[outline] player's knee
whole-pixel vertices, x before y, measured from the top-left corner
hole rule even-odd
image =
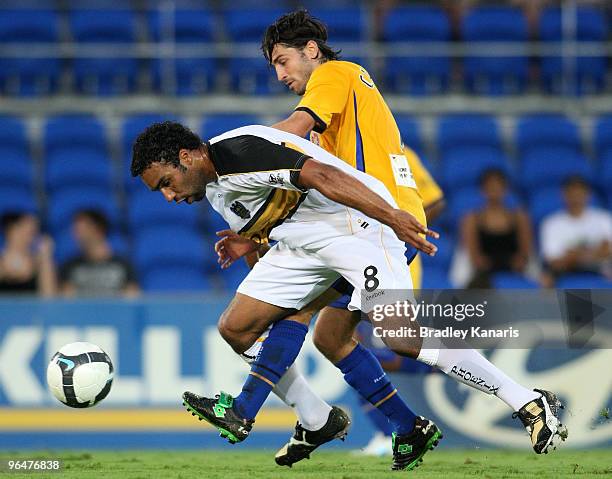
[[[231,319],[224,313],[221,317],[218,323],[218,330],[223,339],[229,344],[236,353],[241,354],[249,348],[253,341],[249,344],[245,344],[245,335],[242,335],[236,328],[232,327]]]

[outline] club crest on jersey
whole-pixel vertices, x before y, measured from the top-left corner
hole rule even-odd
[[[271,184],[275,184],[284,185],[284,179],[280,173],[277,173],[276,175],[273,173],[271,173],[269,177],[269,183]]]
[[[242,218],[243,219],[247,219],[251,217],[251,215],[249,211],[242,203],[238,201],[234,201],[230,207],[230,210],[238,216]]]

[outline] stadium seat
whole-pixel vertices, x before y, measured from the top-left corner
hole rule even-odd
[[[74,239],[72,229],[70,226],[54,235],[55,246],[54,251],[54,257],[58,265],[61,265],[75,256],[79,254],[79,249],[77,244]],[[129,257],[129,251],[128,244],[125,237],[118,233],[111,231],[109,235],[109,242],[114,253],[122,257],[127,258]]]
[[[438,127],[438,148],[441,154],[444,155],[456,148],[465,147],[485,147],[502,150],[502,144],[496,120],[492,116],[475,114],[471,115],[467,114],[462,115],[454,115],[443,117],[439,120]]]
[[[443,157],[440,168],[442,186],[450,193],[455,190],[467,187],[478,187],[482,175],[485,171],[494,169],[504,171],[509,177],[509,161],[501,151],[487,147],[463,147],[457,149],[451,150]]]
[[[452,285],[449,279],[448,272],[447,270],[436,267],[430,267],[428,268],[424,268],[423,272],[422,285],[422,289],[451,289]]]
[[[204,118],[201,125],[201,134],[203,139],[208,140],[230,130],[247,125],[261,124],[261,120],[254,115],[246,114],[215,114],[213,115],[209,115]]]
[[[533,149],[523,157],[521,162],[520,185],[528,191],[549,186],[555,186],[559,187],[565,179],[573,175],[581,176],[587,180],[592,180],[593,176],[588,160],[581,155],[571,152],[564,148],[558,148],[551,146]]]
[[[0,115],[0,144],[4,151],[12,150],[16,154],[28,155],[29,151],[29,145],[26,133],[26,127],[23,121],[17,117],[4,115]]]
[[[433,240],[431,241],[438,247],[438,251],[435,256],[431,257],[425,254],[421,254],[424,269],[433,268],[439,268],[443,270],[448,270],[450,266],[454,252],[455,241],[452,235],[443,232],[439,239]]]
[[[132,233],[136,233],[141,229],[157,224],[162,224],[167,226],[174,225],[188,227],[195,229],[199,226],[200,222],[199,213],[197,207],[185,203],[178,205],[174,203],[168,203],[159,192],[151,193],[141,182],[134,180],[138,186],[133,189],[129,197],[128,219],[128,223]]]
[[[57,58],[49,58],[44,56],[19,54],[12,57],[0,58],[0,93],[27,96],[53,93],[57,90],[62,66],[61,61]],[[38,9],[34,15],[30,9],[22,9],[20,10],[2,10],[0,17],[0,44],[4,45],[13,43],[20,44],[20,48],[25,49],[29,43],[55,43],[59,41],[59,16],[51,10]]]
[[[174,225],[170,226],[155,226],[142,230],[134,236],[134,253],[133,258],[138,271],[143,278],[150,269],[161,268],[165,266],[174,267],[193,267],[204,272],[208,266],[217,263],[213,247],[199,234],[192,228]]]
[[[221,270],[219,266],[217,266],[216,270],[223,284],[226,289],[231,292],[235,292],[240,284],[250,271],[245,261],[241,260],[235,263],[225,270]]]
[[[178,119],[176,115],[171,113],[145,113],[125,117],[121,131],[123,151],[125,156],[131,158],[132,145],[137,136],[149,126],[154,123],[169,121],[177,121]]]
[[[449,85],[451,63],[448,55],[431,56],[409,55],[387,57],[385,64],[385,85],[388,89],[401,93],[408,93],[414,95],[432,94],[445,92]],[[442,9],[434,6],[411,7],[400,7],[390,10],[384,21],[383,34],[383,40],[390,42],[410,42],[413,46],[423,42],[447,42],[450,38],[451,31],[448,18]]]
[[[46,170],[45,180],[47,191],[51,195],[58,191],[72,187],[81,188],[89,188],[104,189],[110,192],[113,190],[113,178],[111,164],[108,157],[104,153],[93,150],[69,149],[57,149],[57,150],[46,158]]]
[[[605,153],[600,161],[600,165],[597,176],[597,182],[600,189],[603,194],[610,200],[612,200],[612,188],[609,186],[612,185],[612,149]]]
[[[207,291],[212,289],[211,283],[201,268],[189,265],[171,266],[153,267],[149,269],[141,276],[140,284],[144,291],[160,293],[193,292],[200,292]]]
[[[0,196],[0,217],[4,214],[10,212],[22,212],[37,213],[38,208],[35,196],[33,191],[22,187],[8,186],[2,186],[2,193]]]
[[[517,8],[499,6],[475,8],[466,14],[462,22],[462,37],[467,42],[512,42],[512,46],[519,49],[519,53],[513,56],[503,55],[479,55],[475,54],[466,58],[464,64],[465,84],[469,91],[480,94],[495,95],[520,93],[525,89],[528,73],[528,60],[526,52],[527,40],[527,22],[522,12]]]
[[[80,92],[97,95],[112,95],[129,93],[135,90],[138,73],[138,64],[137,59],[123,56],[116,56],[117,47],[104,49],[110,53],[101,57],[87,58],[75,58],[73,67],[76,87]],[[131,10],[104,10],[101,14],[100,10],[93,10],[79,9],[70,12],[69,21],[72,34],[75,41],[84,45],[92,45],[105,43],[125,45],[131,48],[136,39],[135,16]]]
[[[232,90],[237,93],[261,95],[286,92],[286,87],[277,81],[274,69],[268,66],[258,46],[266,29],[272,21],[287,12],[279,9],[238,9],[232,8],[225,11],[225,19],[226,33],[231,41],[239,43],[249,42],[253,44],[252,48],[242,56],[233,56],[229,61],[230,82]],[[241,51],[250,47],[239,45]]]
[[[548,91],[556,94],[565,93],[577,94],[598,92],[604,88],[606,76],[606,57],[604,53],[604,42],[608,34],[605,13],[595,8],[585,6],[576,8],[575,39],[579,42],[601,42],[602,56],[550,56],[542,58],[541,75],[544,88]],[[540,40],[544,42],[558,42],[564,40],[573,40],[574,38],[564,38],[564,29],[561,9],[552,7],[545,9],[540,18],[539,24]],[[570,61],[569,66],[574,66],[575,74],[570,78],[573,85],[572,91],[567,91],[564,84],[564,78],[567,74],[566,69],[569,65],[564,65],[564,61]]]
[[[597,156],[601,158],[607,153],[612,152],[612,115],[607,115],[599,118],[596,123],[594,133],[594,148]]]
[[[479,188],[473,187],[468,187],[453,192],[448,199],[449,208],[444,213],[444,220],[453,232],[458,227],[462,219],[466,214],[484,207],[484,198]],[[514,193],[509,192],[504,199],[505,206],[512,209],[518,207],[522,204]]]
[[[403,142],[420,156],[423,156],[424,149],[419,126],[414,117],[403,114],[394,115]]]
[[[45,126],[44,135],[44,150],[46,155],[51,155],[55,154],[60,150],[74,150],[96,152],[102,154],[107,154],[107,141],[104,127],[101,121],[97,117],[86,115],[62,115],[49,118]]]
[[[345,7],[337,7],[329,8],[334,4],[330,2],[326,8],[311,8],[310,13],[315,17],[319,19],[327,26],[329,43],[333,45],[339,42],[359,42],[363,40],[365,28],[365,17],[362,12],[362,10],[359,6]]]
[[[162,93],[184,95],[202,94],[211,91],[215,86],[215,79],[218,67],[218,59],[209,56],[199,57],[180,57],[165,59],[155,59],[152,63],[154,88]],[[177,41],[179,50],[182,44],[192,44],[201,47],[209,47],[215,36],[215,26],[214,17],[209,10],[192,10],[180,9],[168,13],[157,10],[151,11],[149,15],[149,30],[152,40],[156,42],[167,41]],[[166,78],[169,71],[172,78]]]
[[[536,289],[540,286],[536,282],[520,274],[511,272],[500,272],[492,275],[491,280],[492,287],[496,289]]]
[[[19,188],[29,192],[33,191],[33,188],[35,184],[34,169],[29,157],[18,151],[11,149],[5,149],[0,144],[0,187],[4,196],[4,187],[10,187]]]
[[[119,224],[119,211],[112,195],[107,189],[93,188],[79,188],[78,187],[58,191],[48,199],[48,210],[47,217],[48,225],[54,233],[60,232],[69,226],[75,213],[82,209],[95,209],[100,211],[105,214],[112,228]]]
[[[583,273],[579,274],[570,274],[562,276],[556,281],[556,287],[560,289],[607,289],[612,288],[612,280],[607,279],[600,275],[592,273]]]
[[[527,154],[532,148],[547,147],[564,148],[579,153],[582,151],[581,139],[577,125],[571,120],[565,116],[553,114],[536,114],[524,116],[518,120],[516,131],[516,145],[518,153],[523,156]]]

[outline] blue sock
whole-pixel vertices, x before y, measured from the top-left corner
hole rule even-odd
[[[358,344],[350,354],[335,365],[343,372],[345,381],[350,385],[364,398],[383,414],[389,421],[397,434],[406,434],[413,431],[415,424],[415,415],[400,397],[373,354],[365,348]]]
[[[374,425],[378,431],[382,432],[386,436],[391,436],[393,431],[393,427],[389,421],[378,409],[373,407],[372,405],[360,396],[359,395],[359,400],[362,407],[363,412],[370,420]]]
[[[303,324],[289,320],[282,320],[275,323],[263,344],[256,361],[252,364],[250,373],[240,393],[234,400],[234,407],[240,416],[246,419],[254,419],[274,386],[293,363],[298,355],[304,341],[308,328]]]

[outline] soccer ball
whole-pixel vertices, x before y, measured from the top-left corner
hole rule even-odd
[[[68,406],[76,408],[92,407],[107,396],[111,388],[113,377],[113,365],[108,355],[99,347],[93,344],[85,342],[75,342],[63,346],[52,358],[47,369],[47,383],[52,393],[59,401]]]

